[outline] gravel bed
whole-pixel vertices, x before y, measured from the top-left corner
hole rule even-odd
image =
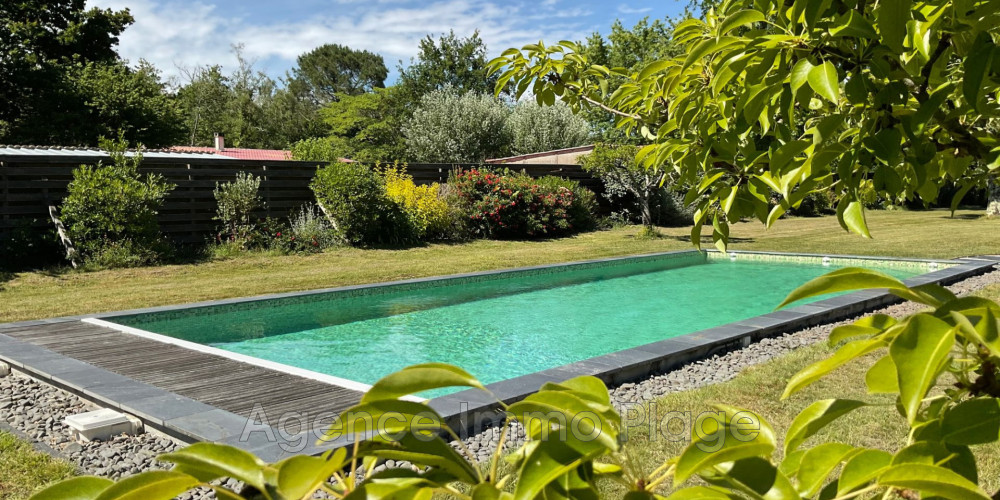
[[[154,432],[148,432],[135,436],[119,436],[107,441],[75,442],[70,431],[62,422],[66,416],[97,409],[96,405],[74,395],[15,372],[0,379],[0,419],[23,436],[49,447],[76,465],[82,473],[102,476],[114,479],[152,469],[166,469],[170,465],[155,461],[157,455],[178,449],[184,444]],[[627,405],[649,401],[674,392],[689,390],[732,379],[745,368],[765,362],[801,347],[825,340],[832,328],[853,320],[847,320],[809,328],[760,341],[742,349],[695,362],[670,372],[653,376],[640,382],[623,384],[611,390],[612,402],[620,409]],[[493,427],[452,446],[459,449],[465,448],[481,462],[492,456],[501,435],[501,427]],[[949,287],[956,294],[965,294],[991,284],[1000,283],[1000,271],[993,272],[964,280]],[[504,446],[509,451],[521,445],[524,439],[523,429],[517,424],[511,424]],[[886,307],[876,312],[897,316],[914,312],[920,309],[918,305],[906,303]],[[375,469],[413,466],[405,462],[388,461]],[[193,492],[181,498],[200,498],[212,496],[206,492]]]

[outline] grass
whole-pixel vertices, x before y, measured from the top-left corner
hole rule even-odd
[[[33,272],[13,274],[0,281],[0,323],[7,322],[264,294],[532,265],[691,248],[688,228],[660,228],[661,238],[636,238],[639,227],[627,227],[556,240],[507,242],[481,240],[460,244],[436,244],[401,250],[342,248],[315,255],[289,255],[255,254],[195,264],[90,272]],[[843,232],[833,217],[786,219],[767,232],[759,223],[739,223],[733,227],[733,250],[761,250],[913,257],[948,258],[998,251],[995,235],[1000,229],[1000,220],[981,218],[981,212],[961,211],[952,219],[946,211],[918,212],[871,212],[868,220],[875,238],[870,240]]]
[[[35,450],[27,443],[6,432],[0,431],[0,498],[14,500],[27,498],[33,493],[47,484],[73,476],[74,468],[71,464]]]
[[[848,364],[783,402],[780,398],[787,382],[795,373],[812,363],[829,356],[834,350],[824,343],[819,343],[746,369],[730,381],[693,390],[671,394],[657,400],[654,405],[657,421],[662,421],[668,412],[690,412],[692,421],[698,414],[712,410],[711,403],[723,403],[755,411],[771,424],[779,438],[783,436],[796,416],[808,405],[818,400],[836,398],[861,400],[871,404],[835,421],[802,445],[805,449],[821,442],[841,442],[856,446],[895,451],[906,441],[908,427],[895,408],[895,398],[879,395],[865,395],[864,380],[866,372],[882,353],[877,353]],[[637,427],[629,432],[629,457],[649,472],[669,458],[678,456],[689,441],[670,441],[644,427]],[[990,493],[1000,489],[1000,442],[973,448],[979,467],[980,486]],[[1000,285],[991,285],[976,294],[1000,302]],[[607,488],[608,498],[622,495],[615,485],[601,485]],[[668,435],[677,436],[677,430],[671,427]]]

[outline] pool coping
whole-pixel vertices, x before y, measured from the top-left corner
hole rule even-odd
[[[119,316],[369,288],[571,266],[698,252],[694,249],[442,276],[240,298],[0,324],[0,359],[18,370],[103,405],[135,415],[154,428],[180,439],[223,442],[251,451],[265,460],[273,461],[289,455],[282,442],[266,438],[261,430],[252,431],[248,439],[240,439],[247,428],[249,419],[114,373],[3,334],[5,330]],[[482,391],[471,389],[431,399],[427,402],[462,436],[468,436],[497,423],[503,416],[497,400],[508,404],[530,395],[546,382],[559,382],[580,375],[594,375],[610,385],[616,385],[745,346],[768,336],[842,319],[901,300],[884,290],[868,290],[834,297],[687,334],[520,376],[487,385],[495,399]],[[1000,261],[997,256],[980,256],[955,259],[920,259],[824,254],[737,251],[732,253],[815,258],[830,257],[850,259],[941,263],[949,266],[904,280],[910,286],[931,283],[948,284],[992,270]],[[297,453],[315,453],[353,443],[353,439],[340,439],[322,446],[313,445]]]

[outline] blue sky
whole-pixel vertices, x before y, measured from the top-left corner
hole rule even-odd
[[[462,37],[479,29],[493,56],[508,47],[537,41],[580,40],[593,31],[607,32],[614,19],[621,19],[629,27],[644,16],[660,18],[682,12],[686,0],[629,0],[617,2],[558,0],[440,0],[426,1],[404,0],[299,0],[295,1],[223,0],[89,0],[88,5],[118,9],[128,7],[137,21],[122,37],[119,52],[133,63],[142,58],[154,63],[169,78],[182,78],[183,69],[206,64],[220,64],[231,67],[234,61],[231,45],[244,44],[244,52],[262,70],[275,77],[284,75],[299,54],[326,43],[336,43],[380,53],[393,73],[399,59],[407,62],[415,54],[418,41],[427,34],[438,34],[453,29]]]

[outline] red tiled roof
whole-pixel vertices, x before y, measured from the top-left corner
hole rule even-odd
[[[286,150],[251,149],[245,148],[225,148],[221,151],[217,151],[214,147],[174,146],[168,150],[179,152],[200,153],[207,153],[220,155],[236,159],[251,160],[260,160],[281,161],[292,160],[291,152]]]

